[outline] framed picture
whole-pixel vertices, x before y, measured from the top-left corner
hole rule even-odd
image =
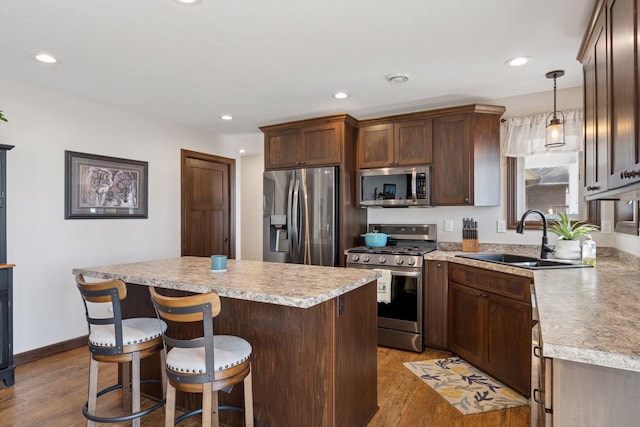
[[[110,218],[148,218],[148,162],[138,161],[69,151],[65,151],[65,219]]]
[[[395,199],[396,193],[396,185],[394,184],[384,184],[383,187],[383,191],[384,199]]]

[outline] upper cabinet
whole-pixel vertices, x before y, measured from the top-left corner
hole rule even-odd
[[[433,120],[433,202],[435,206],[467,205],[472,206],[496,206],[500,204],[500,117],[506,111],[504,107],[481,105],[473,105],[454,109]]]
[[[351,135],[357,127],[357,122],[349,115],[339,115],[315,119],[261,127],[265,137],[265,170],[270,170],[287,168],[338,165],[344,161],[345,155],[345,139],[353,140]]]
[[[638,60],[640,45],[638,41],[639,16],[636,12],[637,0],[599,0],[595,7],[591,22],[577,57],[584,66],[585,134],[585,193],[588,200],[603,198],[614,198],[628,192],[640,193],[640,142],[638,135],[640,120],[638,105],[640,98],[638,90],[639,79]]]
[[[398,121],[391,121],[387,123],[371,124],[361,123],[358,138],[358,165],[360,169],[426,164],[430,164],[432,160],[432,122],[429,118],[420,120]]]

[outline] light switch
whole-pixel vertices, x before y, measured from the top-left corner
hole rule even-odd
[[[500,233],[506,233],[506,224],[505,220],[501,219],[497,220],[497,232]]]
[[[452,232],[453,230],[453,220],[445,220],[444,229],[444,231],[448,232]]]

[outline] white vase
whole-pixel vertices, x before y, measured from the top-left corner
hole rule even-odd
[[[581,255],[580,240],[565,240],[559,239],[556,243],[554,256],[557,258],[562,259],[580,259]]]

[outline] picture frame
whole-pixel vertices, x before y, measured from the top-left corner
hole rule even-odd
[[[384,199],[395,199],[396,193],[396,185],[394,184],[383,184],[383,191]]]
[[[148,162],[111,157],[65,150],[65,219],[114,218],[148,218]]]

